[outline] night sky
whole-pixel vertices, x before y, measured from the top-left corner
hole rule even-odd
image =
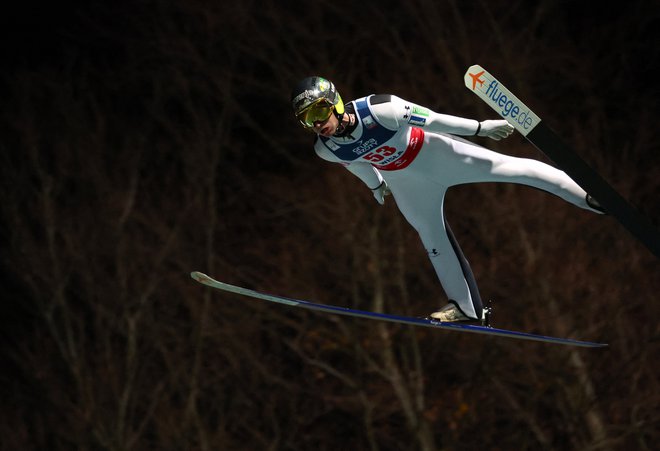
[[[390,197],[381,207],[356,177],[313,154],[313,136],[300,128],[290,111],[289,92],[298,79],[318,73],[334,81],[345,101],[373,93],[391,93],[443,113],[478,119],[497,119],[496,114],[463,85],[463,72],[476,63],[492,72],[656,227],[660,224],[659,90],[658,86],[660,2],[634,1],[607,7],[598,2],[548,1],[372,1],[337,3],[247,1],[235,2],[173,1],[17,3],[2,12],[0,105],[2,317],[0,449],[215,450],[305,450],[368,449],[373,450],[652,449],[659,436],[660,382],[658,378],[660,268],[657,258],[610,216],[596,216],[539,191],[520,186],[487,184],[451,188],[445,212],[475,273],[483,298],[494,300],[496,327],[610,343],[606,349],[586,350],[395,325],[301,311],[205,289],[188,277],[196,269],[230,283],[268,292],[342,306],[422,317],[447,302],[421,243]],[[477,143],[507,154],[552,162],[517,133],[500,143],[474,137]]]

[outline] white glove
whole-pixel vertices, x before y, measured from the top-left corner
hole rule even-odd
[[[392,193],[384,179],[381,184],[376,188],[372,190],[374,196],[377,201],[380,205],[384,205],[385,197],[386,196]]]
[[[505,138],[512,134],[515,128],[505,120],[486,120],[479,123],[479,127],[476,135],[478,136],[491,138],[492,139],[498,141],[503,138]]]

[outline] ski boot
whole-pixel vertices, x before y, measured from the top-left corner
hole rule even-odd
[[[449,322],[470,321],[474,321],[474,319],[468,317],[459,309],[457,305],[453,303],[450,303],[443,307],[439,310],[430,314],[428,318],[437,320],[441,322]]]
[[[606,215],[607,213],[600,203],[593,197],[587,193],[586,198],[586,202],[589,207],[598,212]]]

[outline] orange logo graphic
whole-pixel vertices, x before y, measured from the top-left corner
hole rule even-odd
[[[478,82],[482,86],[485,80],[481,79],[481,75],[486,71],[482,70],[482,71],[477,73],[477,74],[468,73],[468,74],[472,79],[472,87],[473,91],[476,87],[476,83]]]

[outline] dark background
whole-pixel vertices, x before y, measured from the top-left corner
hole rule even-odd
[[[346,100],[372,93],[393,93],[441,112],[480,119],[497,115],[463,85],[463,74],[470,64],[480,63],[510,88],[626,198],[657,225],[660,176],[657,139],[660,2],[634,1],[609,7],[600,2],[538,1],[444,1],[282,2],[247,0],[233,3],[202,1],[119,1],[15,5],[4,13],[0,115],[2,286],[3,290],[0,433],[1,449],[335,450],[340,449],[423,450],[646,450],[658,445],[659,411],[657,294],[660,284],[658,260],[611,218],[593,215],[546,194],[521,186],[488,184],[454,188],[448,195],[447,214],[478,278],[483,297],[494,300],[499,327],[610,343],[609,349],[587,350],[415,328],[311,313],[207,290],[189,279],[189,271],[200,270],[231,283],[280,294],[361,309],[422,316],[446,302],[420,242],[389,197],[381,208],[362,184],[344,169],[316,158],[311,136],[299,128],[288,107],[290,88],[300,78],[317,73],[333,80]],[[476,141],[505,153],[549,161],[517,134],[502,142]]]

